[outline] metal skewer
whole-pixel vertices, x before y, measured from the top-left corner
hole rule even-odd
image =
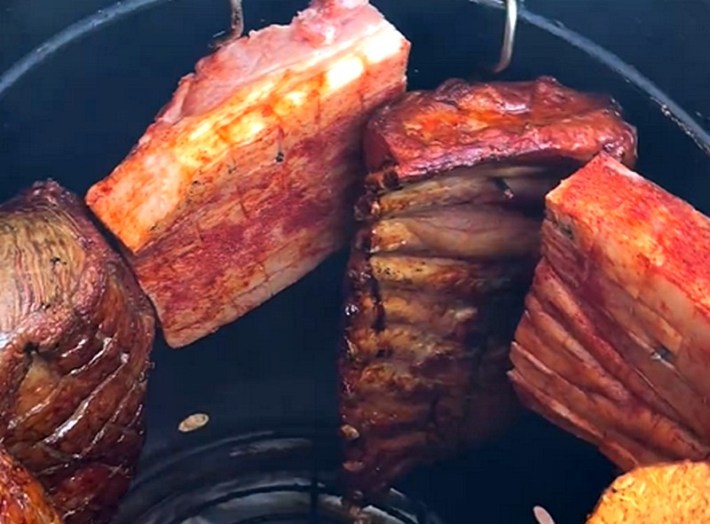
[[[241,36],[244,30],[244,21],[242,4],[242,0],[230,0],[231,16],[231,37],[237,37]]]
[[[214,35],[213,36],[213,40],[210,45],[215,50],[233,39],[236,39],[242,36],[244,29],[244,20],[242,4],[242,0],[229,0],[230,10],[230,27]]]
[[[506,20],[500,56],[497,64],[490,70],[495,74],[502,73],[510,64],[512,57],[518,17],[518,5],[517,0],[505,0],[505,4]]]

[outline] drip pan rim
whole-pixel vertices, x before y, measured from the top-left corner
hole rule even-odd
[[[229,436],[198,445],[192,445],[154,460],[140,471],[114,520],[115,524],[229,524],[284,523],[331,524],[355,521],[376,524],[443,524],[438,516],[422,504],[393,489],[388,495],[366,507],[355,515],[342,505],[339,487],[340,441],[335,430],[286,429],[257,431]]]

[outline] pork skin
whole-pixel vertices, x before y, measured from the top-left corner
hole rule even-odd
[[[524,403],[556,423],[596,446],[624,471],[650,464],[688,459],[704,460],[710,457],[710,384],[707,379],[710,369],[710,220],[688,204],[635,173],[610,156],[601,154],[546,196],[547,215],[542,230],[542,254],[526,304],[526,311],[516,332],[511,354],[514,368],[509,374]]]
[[[509,348],[538,256],[539,234],[545,194],[566,175],[604,149],[631,165],[635,159],[635,130],[622,120],[614,102],[607,98],[574,92],[548,77],[529,82],[472,85],[459,80],[447,81],[434,91],[411,92],[378,110],[367,126],[364,140],[368,175],[356,211],[360,224],[353,246],[346,279],[345,336],[339,364],[342,383],[340,404],[345,451],[344,473],[349,492],[353,498],[377,496],[413,467],[451,455],[462,447],[483,441],[507,427],[518,409],[506,373],[510,367]]]
[[[298,14],[289,26],[271,26],[244,37],[232,39],[197,64],[196,72],[182,79],[172,99],[126,159],[105,179],[90,188],[85,200],[106,227],[123,243],[139,280],[156,307],[167,343],[176,348],[187,345],[250,311],[312,270],[326,257],[343,246],[351,229],[353,194],[363,175],[360,139],[364,123],[374,108],[400,95],[405,90],[409,42],[366,0],[314,0],[309,8]]]

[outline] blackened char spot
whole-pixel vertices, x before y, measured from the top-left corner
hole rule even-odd
[[[394,190],[402,188],[397,173],[393,170],[386,170],[383,175],[383,183],[386,189]]]
[[[358,199],[354,208],[354,216],[356,221],[363,222],[377,218],[379,213],[379,208],[377,198],[374,194],[368,193]]]
[[[504,179],[500,178],[492,178],[496,186],[504,195],[508,199],[514,199],[515,195],[511,188]]]
[[[360,251],[368,255],[369,260],[369,253],[372,246],[371,231],[368,229],[358,232],[355,241],[355,248]]]

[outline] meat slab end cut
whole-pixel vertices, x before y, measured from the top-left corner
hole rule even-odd
[[[18,463],[4,451],[0,449],[0,522],[4,524],[62,524],[62,520],[52,505],[40,483],[34,478]]]
[[[635,130],[621,119],[616,103],[605,97],[583,94],[564,87],[550,77],[528,82],[476,84],[451,79],[433,91],[412,92],[378,110],[369,123],[364,138],[367,167],[366,190],[355,210],[361,223],[353,246],[346,280],[345,341],[340,360],[342,433],[345,440],[345,478],[352,496],[377,496],[413,467],[442,458],[465,446],[483,441],[506,428],[516,414],[518,403],[505,373],[510,369],[509,348],[538,257],[545,194],[563,178],[604,149],[630,165],[636,160]]]
[[[606,489],[586,524],[696,524],[710,522],[710,462],[681,461],[641,467],[619,477]]]
[[[289,26],[269,26],[246,37],[233,39],[197,64],[196,72],[183,78],[172,99],[121,165],[108,177],[91,188],[86,199],[93,212],[123,242],[140,283],[155,304],[167,342],[174,347],[187,345],[250,311],[309,272],[333,252],[343,247],[351,230],[353,195],[364,174],[361,158],[361,129],[374,108],[404,93],[410,43],[366,0],[314,0],[309,8],[299,13]]]
[[[43,484],[53,504],[68,524],[106,523],[120,498],[126,490],[143,442],[142,409],[155,327],[153,309],[124,261],[112,251],[95,227],[82,201],[52,181],[35,184],[32,188],[0,206],[0,443]]]
[[[605,455],[623,469],[684,459],[707,460],[710,453],[710,219],[673,195],[635,173],[610,156],[601,154],[546,196],[547,214],[542,231],[542,254],[526,304],[526,311],[516,332],[511,355],[515,368],[509,373],[523,402],[555,423],[598,446]]]

